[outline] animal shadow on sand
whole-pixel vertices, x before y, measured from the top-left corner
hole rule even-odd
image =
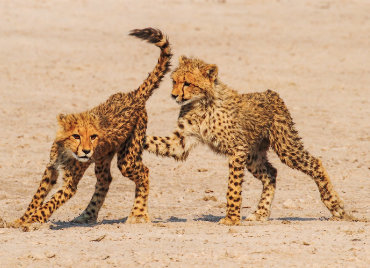
[[[112,219],[108,220],[106,219],[99,222],[94,223],[86,224],[75,223],[71,221],[67,222],[68,221],[59,221],[51,222],[50,229],[55,230],[60,230],[77,227],[93,227],[103,225],[123,224],[127,222],[127,217],[120,219]],[[326,221],[330,219],[324,217],[316,218],[306,217],[308,218],[300,217],[279,217],[277,218],[272,218],[268,221],[295,221],[299,222],[314,221]],[[217,216],[209,214],[207,215],[203,215],[192,220],[196,221],[211,222],[216,223],[220,221],[224,216]],[[187,222],[188,220],[183,218],[179,218],[174,216],[172,216],[164,221],[160,218],[156,218],[152,220],[152,223],[168,223],[183,222]],[[242,217],[243,221],[247,217]]]
[[[298,221],[302,222],[307,221],[325,221],[329,219],[325,217],[316,218],[312,218],[308,217],[307,218],[301,217],[279,217],[277,218],[271,218],[267,221]],[[194,221],[216,222],[218,222],[224,217],[222,216],[216,216],[208,214],[209,215],[203,215],[200,217],[194,219]],[[242,217],[242,220],[246,220],[246,217]]]
[[[110,225],[117,224],[126,223],[128,217],[125,217],[121,219],[104,220],[94,223],[85,223],[87,224],[76,223],[72,221],[59,221],[51,222],[50,229],[55,230],[60,230],[77,227],[93,227],[103,225]]]
[[[126,223],[128,217],[125,217],[121,219],[112,219],[108,220],[106,219],[99,222],[93,223],[83,224],[79,223],[75,223],[71,221],[59,221],[51,222],[50,229],[55,230],[60,230],[77,227],[93,227],[103,225],[123,224]],[[180,222],[185,222],[188,220],[172,216],[165,220],[160,219],[162,218],[156,218],[152,220],[152,223],[159,223]]]

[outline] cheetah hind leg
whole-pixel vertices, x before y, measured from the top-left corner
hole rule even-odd
[[[147,167],[141,162],[137,162],[133,164],[136,168],[137,171],[133,171],[135,174],[135,176],[130,178],[134,181],[136,186],[135,193],[135,199],[133,207],[128,218],[126,222],[131,224],[142,223],[146,223],[150,222],[150,220],[147,208],[147,203],[149,191],[149,178],[148,180],[149,171]]]
[[[123,176],[127,177],[135,183],[135,197],[133,207],[127,220],[126,223],[146,223],[150,222],[148,211],[149,182],[149,170],[142,162],[142,154],[146,128],[146,124],[147,120],[146,115],[140,117],[131,139],[122,145],[117,155],[118,166]]]
[[[287,123],[283,124],[274,127],[274,135],[271,136],[272,141],[271,143],[272,147],[279,157],[282,162],[291,168],[299,170],[308,175],[313,179],[317,186],[320,193],[321,199],[324,204],[332,214],[332,220],[346,220],[352,221],[357,219],[345,212],[343,203],[336,191],[335,191],[327,173],[319,159],[313,156],[307,151],[305,150],[300,138],[291,121]],[[285,140],[284,144],[281,140]]]

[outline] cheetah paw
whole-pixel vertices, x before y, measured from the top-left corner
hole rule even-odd
[[[335,221],[345,221],[362,222],[366,222],[369,220],[363,219],[359,219],[351,215],[345,213],[344,215],[340,216],[333,216],[328,220]]]
[[[92,224],[97,222],[97,219],[94,217],[92,217],[84,213],[82,213],[82,214],[75,218],[71,221],[72,223],[85,224]]]
[[[47,223],[35,222],[31,220],[30,219],[26,221],[22,221],[19,219],[18,219],[13,222],[5,223],[7,228],[18,228],[25,232],[37,230],[39,230],[42,226],[45,227],[49,225]]]
[[[4,222],[3,225],[4,223],[4,227],[13,228],[19,228],[26,223],[18,219],[13,222],[8,222],[10,223]]]
[[[4,228],[8,227],[8,223],[0,217],[0,228]]]
[[[228,217],[226,217],[222,218],[219,222],[220,224],[225,225],[239,225],[241,224],[240,219],[238,219],[234,220]]]
[[[146,223],[150,222],[150,218],[149,218],[148,214],[144,214],[142,215],[130,215],[127,220],[126,223],[132,224],[141,223]]]
[[[266,221],[268,220],[268,216],[264,216],[255,212],[251,214],[246,218],[246,221]]]

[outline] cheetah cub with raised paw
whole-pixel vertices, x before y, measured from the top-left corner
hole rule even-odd
[[[159,59],[154,69],[137,89],[128,93],[117,93],[111,96],[108,100],[96,107],[85,112],[58,116],[59,129],[51,149],[50,161],[47,166],[38,189],[22,218],[9,225],[13,227],[23,227],[26,231],[31,224],[36,222],[43,223],[51,216],[53,212],[73,196],[76,192],[77,186],[85,171],[94,162],[97,180],[94,193],[87,207],[79,217],[75,218],[73,222],[84,223],[91,223],[96,221],[99,211],[102,206],[112,180],[110,169],[113,156],[117,153],[118,167],[123,176],[127,177],[136,184],[134,204],[127,222],[131,223],[148,222],[149,218],[147,210],[147,204],[149,189],[148,169],[142,162],[142,154],[147,124],[147,113],[144,104],[158,86],[162,78],[169,70],[171,55],[169,43],[166,37],[158,30],[150,28],[139,30],[133,30],[130,34],[156,45],[161,51]],[[52,196],[48,202],[44,203],[45,198],[57,180],[59,171],[63,172],[64,186]]]
[[[199,143],[204,143],[217,153],[227,155],[229,163],[229,177],[228,184],[226,217],[221,220],[221,224],[234,225],[240,224],[240,214],[242,185],[245,167],[255,177],[262,182],[263,189],[257,210],[246,219],[263,221],[268,219],[273,198],[275,192],[277,171],[268,160],[266,153],[270,147],[275,151],[283,163],[294,169],[300,170],[313,178],[319,189],[322,201],[332,214],[334,219],[352,219],[344,210],[343,203],[336,192],[320,160],[314,157],[306,151],[298,134],[286,105],[276,92],[269,90],[261,93],[239,94],[221,82],[218,78],[218,69],[216,65],[207,64],[199,59],[190,59],[182,56],[179,61],[179,66],[172,74],[173,85],[172,96],[181,106],[177,127],[171,136],[166,137],[146,136],[145,149],[160,156],[172,157],[178,160],[186,160],[190,151]]]

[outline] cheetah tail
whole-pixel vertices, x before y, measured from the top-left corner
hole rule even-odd
[[[151,28],[147,28],[143,29],[135,29],[130,32],[130,35],[145,40],[150,43],[154,44],[161,49],[160,56],[156,65],[154,69],[148,76],[135,92],[136,97],[144,102],[151,96],[153,92],[159,85],[161,81],[165,74],[169,71],[170,67],[170,60],[172,56],[170,47],[168,39],[160,30]]]

